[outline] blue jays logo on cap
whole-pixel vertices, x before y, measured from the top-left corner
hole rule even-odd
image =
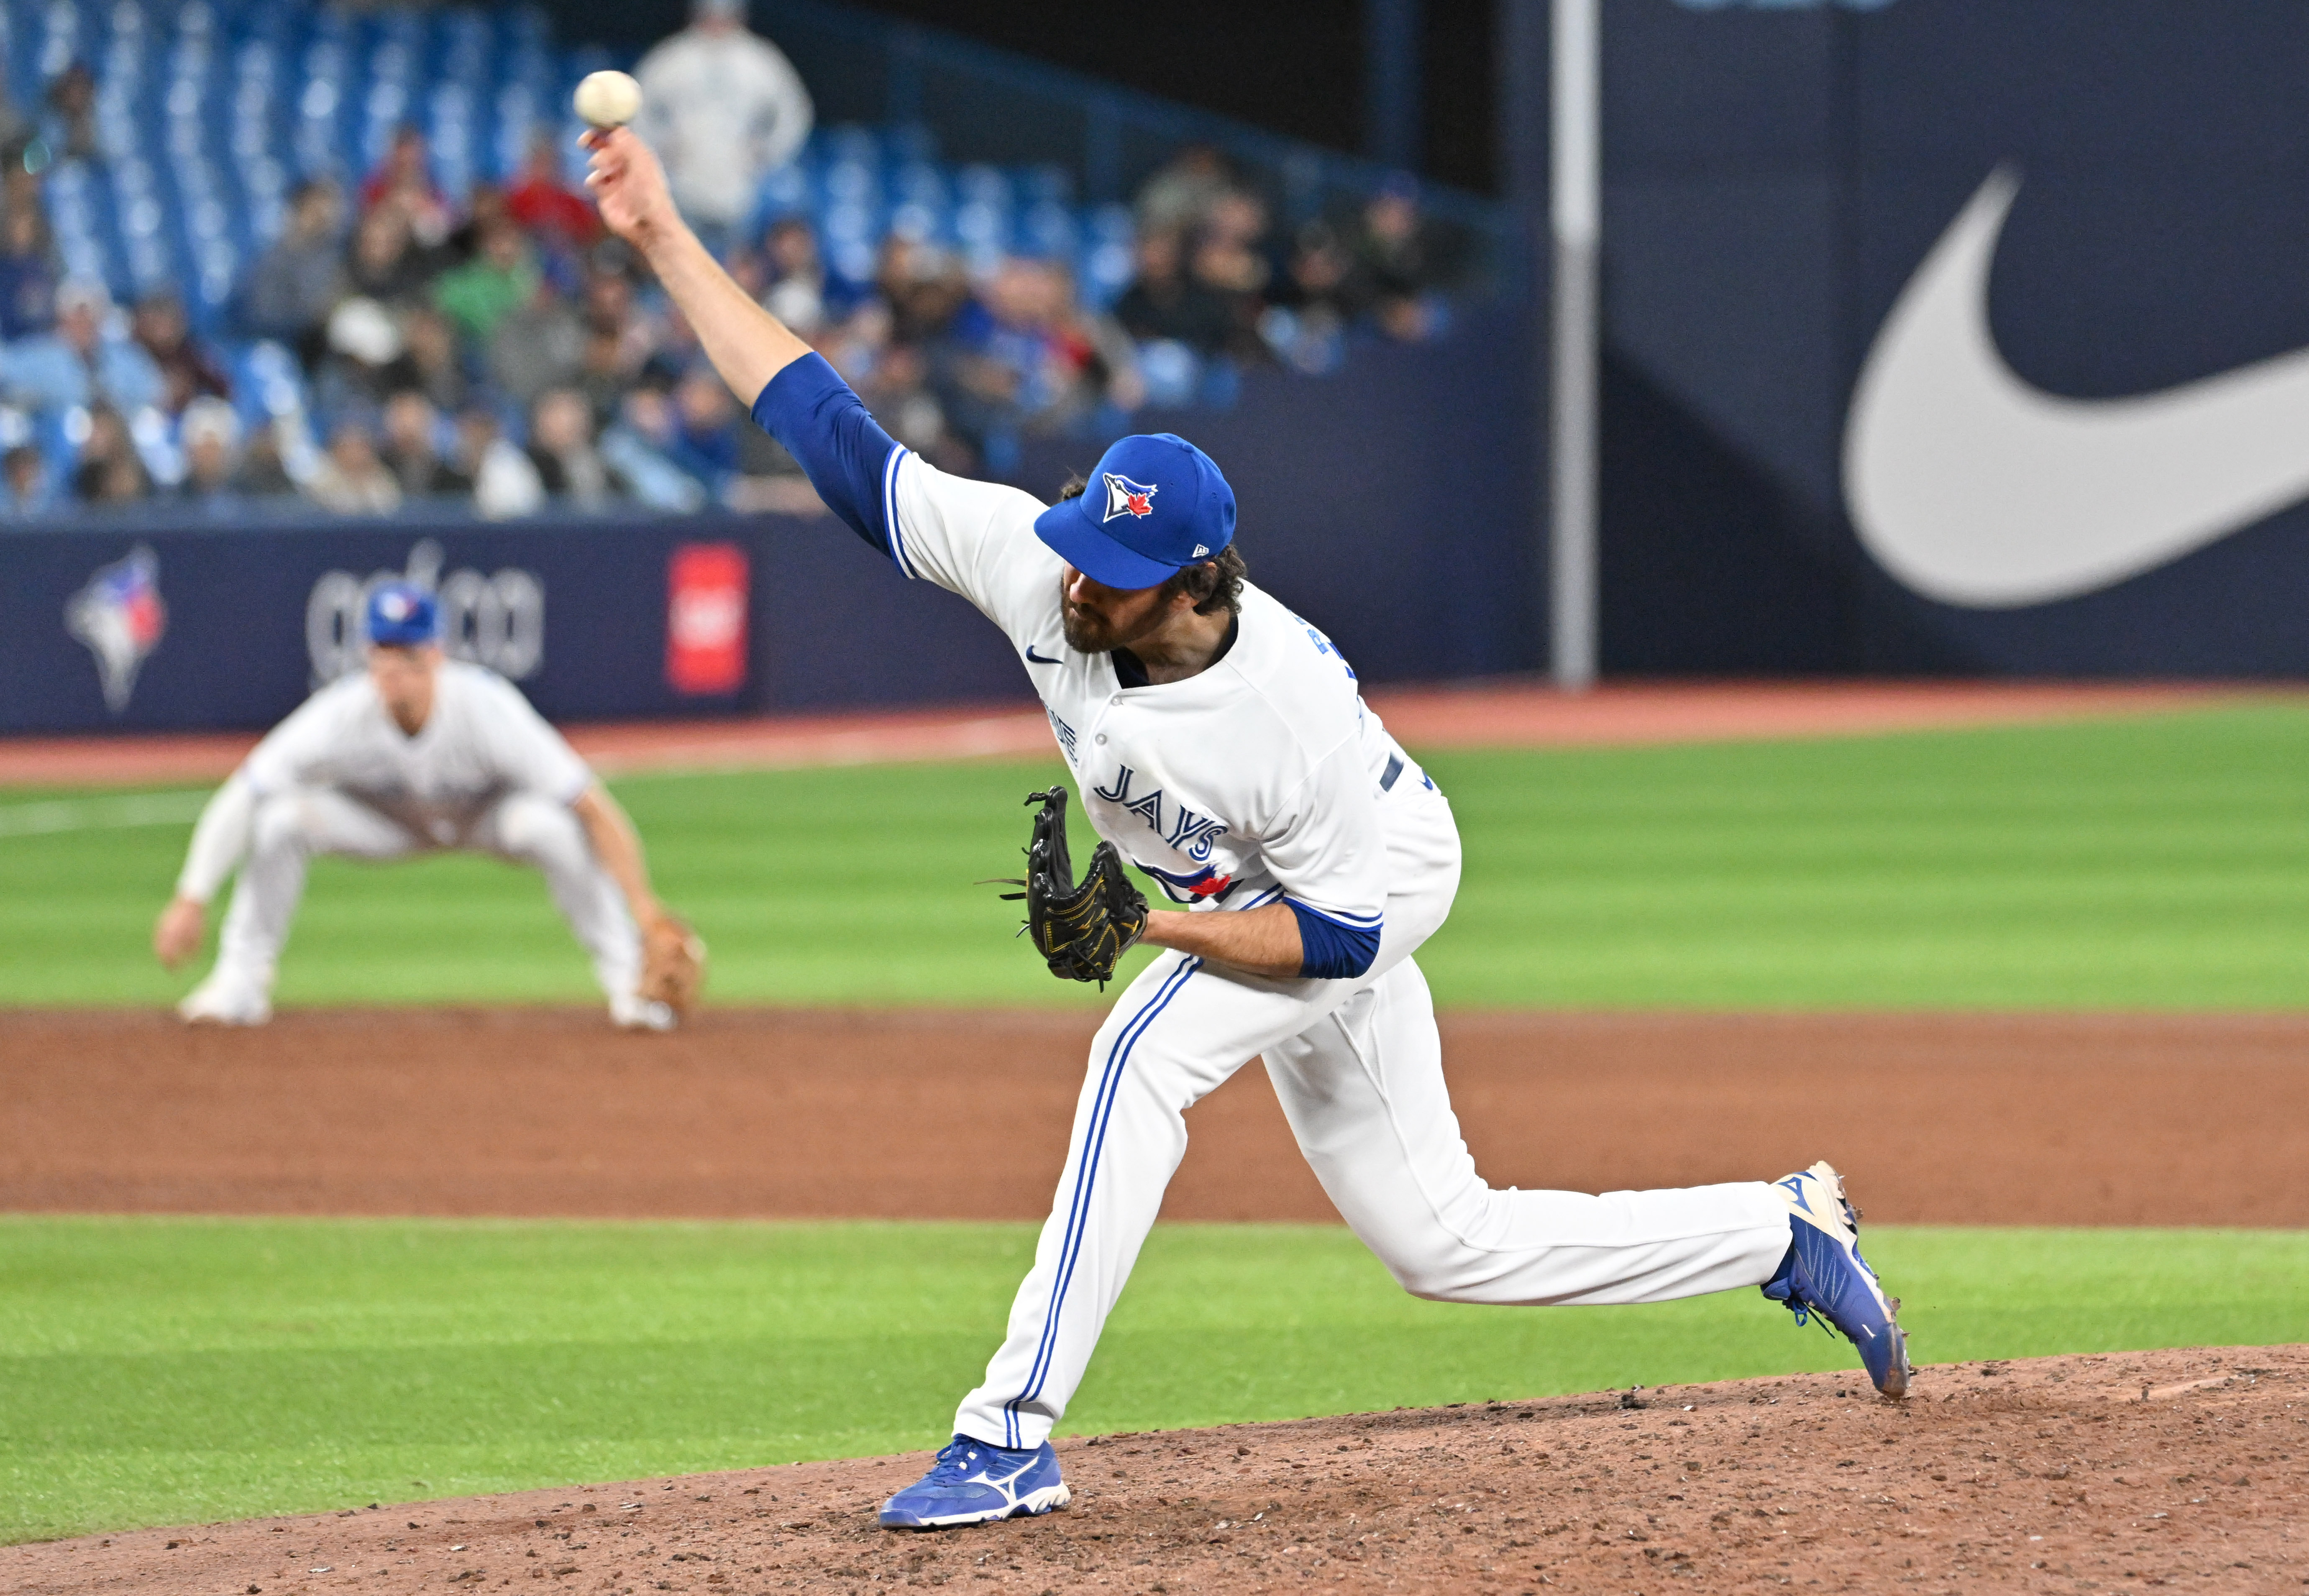
[[[417,647],[437,641],[437,607],[433,594],[422,588],[404,581],[382,583],[371,595],[366,608],[366,631],[370,643],[385,647]]]
[[[1129,591],[1158,586],[1187,565],[1211,558],[1230,545],[1236,522],[1236,499],[1218,468],[1202,451],[1173,434],[1129,436],[1108,447],[1092,479],[1103,491],[1065,500],[1043,512],[1034,522],[1037,537],[1071,566],[1103,585]]]
[[[1102,522],[1111,522],[1122,513],[1143,518],[1153,514],[1152,499],[1160,485],[1137,483],[1112,472],[1103,473],[1103,480],[1107,491],[1107,508]]]

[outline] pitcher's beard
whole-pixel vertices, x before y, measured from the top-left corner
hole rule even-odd
[[[1105,619],[1063,601],[1061,610],[1062,634],[1067,646],[1076,652],[1088,654],[1110,651],[1118,646],[1116,629]]]

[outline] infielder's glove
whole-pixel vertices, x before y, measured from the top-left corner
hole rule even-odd
[[[1065,819],[1067,794],[1064,787],[1030,794],[1025,803],[1041,806],[1033,824],[1027,878],[1005,884],[1024,886],[1024,893],[1002,894],[1007,901],[1025,900],[1028,914],[1024,928],[1058,978],[1103,983],[1113,977],[1117,961],[1146,930],[1148,912],[1147,899],[1129,882],[1120,854],[1111,842],[1100,841],[1081,882],[1074,880],[1068,855]]]
[[[704,979],[707,951],[705,944],[685,920],[669,912],[660,912],[643,930],[643,969],[637,993],[643,999],[664,1004],[679,1016],[686,1016],[696,1001]]]

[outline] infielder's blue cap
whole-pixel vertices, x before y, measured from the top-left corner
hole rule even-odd
[[[1212,558],[1231,543],[1237,518],[1236,498],[1217,466],[1202,451],[1173,434],[1129,436],[1107,448],[1082,496],[1054,505],[1038,516],[1033,528],[1041,540],[1078,571],[1106,586],[1127,591],[1157,586],[1187,565]]]
[[[437,641],[438,610],[433,593],[407,582],[391,582],[379,586],[370,595],[366,608],[365,630],[370,644],[386,647],[417,647]]]

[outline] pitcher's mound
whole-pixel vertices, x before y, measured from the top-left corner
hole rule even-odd
[[[1836,1591],[2118,1590],[2184,1583],[2191,1591],[2297,1591],[2309,1574],[2309,1550],[2287,1533],[2309,1518],[2309,1345],[2074,1357],[1921,1368],[1907,1402],[1878,1400],[1855,1372],[1062,1442],[1074,1506],[1051,1517],[921,1536],[878,1531],[874,1506],[928,1466],[925,1454],[370,1509],[8,1549],[0,1557],[11,1591],[181,1592],[554,1589],[595,1592],[861,1592],[949,1583],[1032,1592],[1305,1590],[1664,1592],[1788,1584]]]

